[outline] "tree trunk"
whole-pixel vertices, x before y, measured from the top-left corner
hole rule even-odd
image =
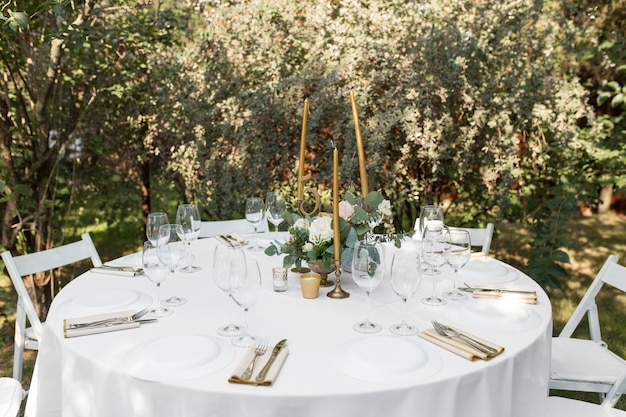
[[[613,195],[613,185],[604,187],[600,190],[600,202],[598,205],[598,212],[599,214],[603,213],[607,213],[610,209],[612,199]]]

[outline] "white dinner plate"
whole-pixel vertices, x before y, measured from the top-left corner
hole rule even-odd
[[[195,378],[213,373],[222,369],[232,362],[236,354],[230,343],[212,336],[196,334],[183,334],[159,338],[145,342],[135,347],[125,355],[122,361],[123,368],[131,375],[139,379],[156,382],[161,381],[174,381]]]
[[[469,262],[462,268],[458,272],[458,277],[457,281],[466,283],[472,286],[486,285],[509,282],[518,279],[519,273],[515,270],[500,262],[494,260],[488,259],[476,259]]]
[[[521,332],[530,330],[536,328],[541,322],[541,316],[529,306],[515,301],[503,299],[470,298],[459,302],[449,304],[446,310],[445,314],[448,319],[456,323],[461,328],[471,328],[479,330],[502,332]]]
[[[367,336],[348,340],[337,347],[332,353],[331,360],[334,366],[342,372],[352,377],[363,380],[388,384],[399,383],[404,384],[424,380],[434,375],[441,369],[442,363],[440,356],[434,349],[417,341],[395,336],[380,335],[382,336]]]
[[[111,261],[107,262],[108,265],[126,265],[138,267],[143,267],[142,260],[142,252],[139,252],[121,257]]]
[[[153,300],[151,296],[145,293],[125,288],[108,288],[89,291],[76,296],[63,303],[60,307],[62,313],[66,318],[77,317],[85,315],[92,315],[127,310],[139,311],[151,305]]]

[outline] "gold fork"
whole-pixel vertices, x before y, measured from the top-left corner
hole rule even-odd
[[[240,379],[247,380],[251,378],[256,359],[260,356],[264,355],[267,351],[268,343],[267,337],[261,340],[257,346],[254,351],[254,355],[248,366],[242,374]]]
[[[433,326],[436,331],[442,336],[449,338],[455,338],[464,342],[468,345],[480,351],[489,355],[493,355],[497,354],[497,350],[478,341],[436,321],[432,321]]]

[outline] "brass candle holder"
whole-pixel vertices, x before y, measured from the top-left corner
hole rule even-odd
[[[340,299],[349,298],[350,294],[341,288],[340,283],[341,267],[340,269],[341,264],[341,260],[335,260],[335,264],[336,268],[335,270],[336,280],[335,287],[331,291],[327,293],[327,296],[331,298]]]

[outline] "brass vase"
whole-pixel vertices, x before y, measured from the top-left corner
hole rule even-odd
[[[316,260],[308,260],[308,264],[311,270],[312,271],[319,274],[321,279],[320,283],[320,287],[328,287],[334,285],[333,281],[328,281],[328,274],[335,271],[335,267],[334,263],[329,264],[329,269],[323,269],[322,262],[321,258]]]

